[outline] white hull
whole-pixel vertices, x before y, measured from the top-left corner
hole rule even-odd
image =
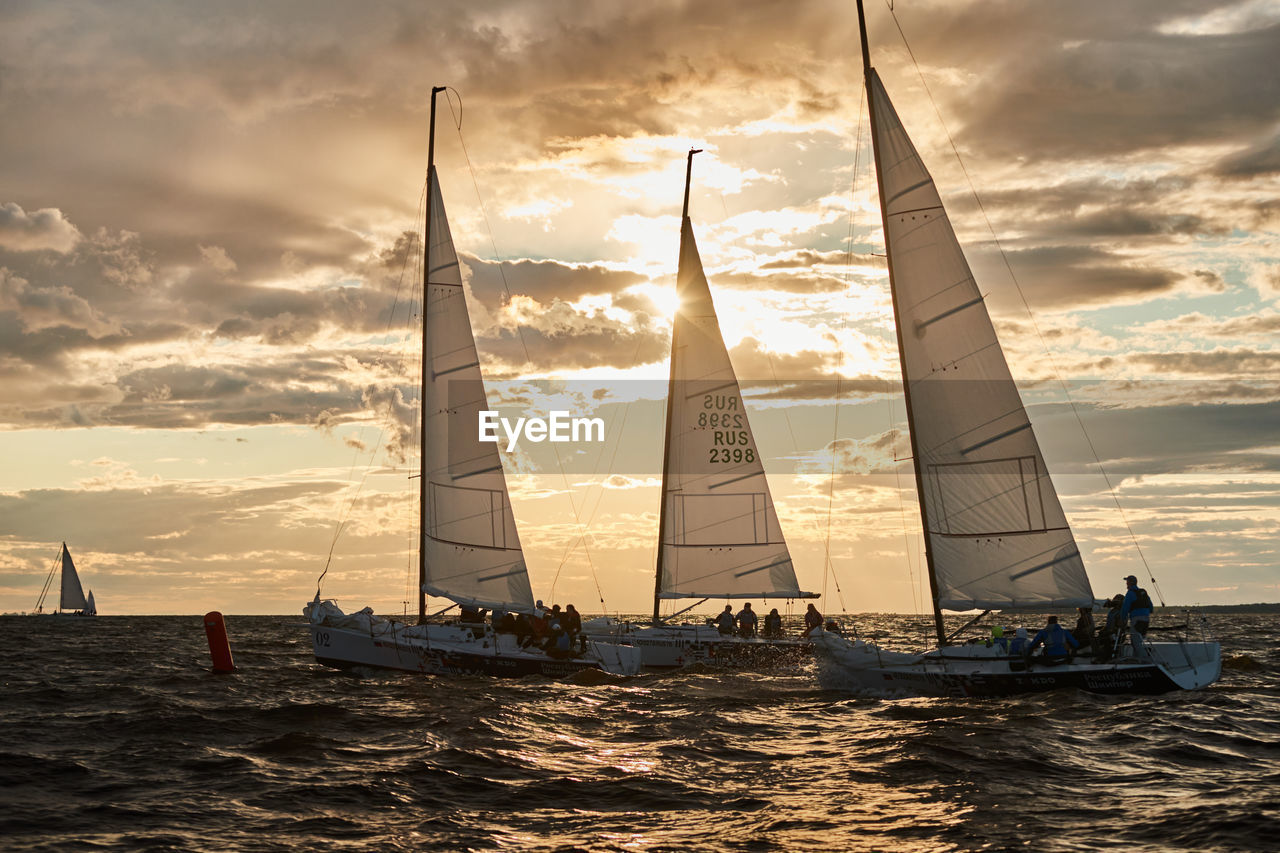
[[[711,663],[738,666],[779,664],[807,658],[811,655],[812,645],[809,641],[792,637],[772,639],[736,637],[722,634],[712,625],[641,625],[603,617],[583,623],[583,632],[594,641],[607,644],[626,643],[641,651],[643,667],[656,669],[680,667],[695,663]]]
[[[318,663],[341,669],[364,667],[436,675],[469,674],[511,677],[530,675],[562,677],[588,668],[619,675],[633,675],[641,670],[640,653],[630,646],[588,642],[586,650],[564,655],[550,654],[537,649],[521,649],[514,635],[494,634],[488,627],[478,638],[469,627],[439,624],[417,626],[378,617],[366,611],[346,615],[333,602],[312,602],[305,608],[314,652]]]
[[[1034,656],[1027,662],[1020,656],[1010,656],[983,644],[952,646],[922,654],[893,652],[823,631],[814,637],[814,649],[818,664],[819,681],[822,687],[887,695],[1007,696],[1069,687],[1107,694],[1151,694],[1203,688],[1217,680],[1221,671],[1221,652],[1218,642],[1149,642],[1142,654],[1105,663],[1093,663],[1084,658],[1053,666]]]

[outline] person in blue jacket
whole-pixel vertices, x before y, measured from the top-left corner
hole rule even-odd
[[[1125,578],[1127,588],[1121,608],[1120,617],[1121,625],[1128,624],[1130,631],[1130,638],[1135,655],[1143,649],[1143,640],[1148,630],[1153,604],[1147,592],[1138,586],[1136,576],[1130,575]]]
[[[1037,647],[1044,646],[1044,662],[1050,664],[1059,664],[1067,661],[1070,656],[1070,649],[1079,648],[1079,643],[1071,633],[1059,625],[1057,616],[1049,615],[1045,628],[1038,632],[1029,647],[1029,652],[1033,652]]]
[[[1029,642],[1027,628],[1019,626],[1015,630],[1015,636],[1009,647],[1009,653],[1012,655],[1024,655],[1028,654]]]

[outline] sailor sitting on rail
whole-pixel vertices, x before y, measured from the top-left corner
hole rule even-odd
[[[1071,649],[1079,648],[1079,643],[1072,634],[1058,624],[1057,616],[1051,615],[1047,617],[1047,624],[1034,638],[1029,648],[1028,655],[1041,645],[1045,647],[1043,662],[1052,665],[1056,665],[1066,662],[1070,656],[1069,644]]]

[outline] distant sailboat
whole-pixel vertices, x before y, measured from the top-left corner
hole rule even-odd
[[[91,589],[86,598],[78,573],[65,542],[61,546],[59,556],[47,577],[36,606],[35,613],[43,615],[43,608],[55,574],[61,569],[60,591],[58,609],[49,615],[86,617],[97,616],[96,603]]]
[[[601,637],[622,635],[643,651],[645,666],[672,667],[712,658],[767,656],[782,648],[809,647],[797,639],[723,636],[713,625],[665,625],[660,611],[662,600],[699,599],[692,607],[710,599],[778,599],[817,598],[816,594],[801,591],[777,515],[738,382],[729,357],[693,233],[688,207],[693,151],[688,154],[677,280],[678,307],[673,323],[653,618],[652,625],[619,624],[607,619],[594,620],[583,627]],[[756,615],[762,625],[764,612]]]
[[[1099,693],[1153,693],[1206,686],[1220,676],[1220,646],[1208,641],[1145,642],[1145,651],[1117,662],[1025,667],[993,645],[950,645],[943,624],[941,610],[1092,607],[1096,602],[1078,549],[984,303],[931,178],[870,62],[861,2],[857,3],[889,274],[917,488],[924,528],[938,648],[922,655],[892,652],[826,632],[815,639],[821,680],[826,686],[996,696],[1072,686]]]
[[[547,652],[534,646],[522,649],[513,634],[496,634],[490,627],[427,622],[426,594],[445,597],[466,608],[491,608],[513,613],[534,613],[535,604],[497,446],[478,441],[478,414],[488,406],[459,267],[433,162],[436,96],[444,87],[432,89],[424,270],[424,292],[419,529],[419,621],[415,626],[373,615],[371,608],[347,615],[334,602],[317,599],[306,605],[316,661],[337,668],[362,666],[436,674],[471,673],[504,676],[543,675],[560,676],[584,669],[599,669],[624,675],[640,670],[639,653],[630,646],[592,643],[567,653]]]

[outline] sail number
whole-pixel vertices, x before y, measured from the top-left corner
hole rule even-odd
[[[712,438],[713,447],[709,448],[709,462],[713,464],[737,464],[755,462],[755,451],[751,447],[744,414],[740,410],[738,395],[705,394],[703,398],[703,411],[699,412],[698,427],[715,429]]]
[[[703,411],[698,414],[698,427],[744,429],[744,419],[742,413],[724,413]]]
[[[316,647],[330,647],[330,636],[328,632],[316,631],[314,635],[315,643]]]
[[[755,461],[755,454],[752,448],[713,448],[709,450],[711,463],[749,463]]]

